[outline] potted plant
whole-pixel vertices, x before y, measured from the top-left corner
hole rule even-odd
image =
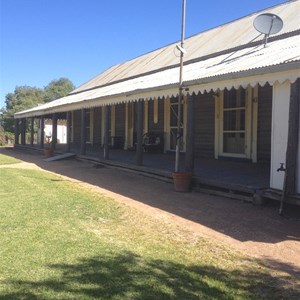
[[[46,142],[45,140],[46,143],[43,150],[44,151],[44,155],[47,157],[49,157],[53,156],[54,152],[54,148],[53,150],[52,145],[51,136],[46,136],[46,140],[45,138]]]
[[[174,188],[176,192],[189,192],[191,187],[192,173],[190,172],[173,172],[172,175],[174,184]]]

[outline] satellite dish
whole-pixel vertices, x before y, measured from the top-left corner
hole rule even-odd
[[[261,14],[256,17],[253,23],[254,28],[259,32],[263,34],[265,34],[265,48],[267,45],[267,40],[270,35],[273,34],[280,32],[283,26],[283,22],[281,18],[278,16],[274,14],[268,13],[264,13],[266,14]]]

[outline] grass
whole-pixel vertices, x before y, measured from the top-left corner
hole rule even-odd
[[[59,177],[40,171],[2,168],[0,174],[0,299],[162,299],[297,299],[297,291],[288,285],[291,279],[286,273],[272,273],[270,269],[259,261],[250,259],[232,250],[197,236],[163,220],[147,216],[142,213]]]
[[[14,158],[6,155],[0,154],[0,165],[13,164],[20,163],[20,160]]]

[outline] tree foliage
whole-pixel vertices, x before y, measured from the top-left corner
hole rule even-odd
[[[14,93],[8,93],[5,100],[6,108],[3,113],[3,126],[6,131],[13,132],[14,126],[14,113],[24,110],[32,108],[40,104],[44,103],[43,97],[44,93],[42,89],[26,86],[19,86],[21,87],[16,87]]]
[[[43,99],[43,91],[44,90],[33,87],[26,86],[22,86],[20,87],[16,87],[14,93],[10,93],[6,95],[6,99],[5,101],[6,107],[6,111],[9,111],[13,113],[23,110],[31,108],[35,106],[44,102]]]
[[[71,81],[69,79],[65,78],[59,78],[61,79],[51,81],[45,88],[44,91],[44,102],[49,102],[54,100],[65,96],[73,90],[75,89],[75,87]]]
[[[16,87],[14,92],[6,94],[5,107],[2,111],[3,114],[2,121],[5,131],[12,132],[14,131],[14,114],[17,112],[29,109],[41,104],[66,96],[67,94],[75,88],[73,84],[69,79],[65,78],[59,78],[61,79],[51,81],[44,89],[34,87],[26,86],[20,86]]]

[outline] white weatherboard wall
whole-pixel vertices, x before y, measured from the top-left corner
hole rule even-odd
[[[59,143],[61,143],[65,144],[67,141],[67,129],[65,125],[57,125],[57,138]],[[46,124],[44,128],[44,133],[45,137],[48,136],[52,136],[52,125]]]
[[[277,170],[280,166],[280,163],[284,163],[284,168],[286,165],[286,154],[288,135],[289,106],[290,100],[290,82],[286,82],[280,85],[278,82],[273,85],[273,93],[272,116],[272,125],[271,148],[271,154],[270,187],[276,189],[282,190],[283,186],[284,176],[284,172],[277,172]]]

